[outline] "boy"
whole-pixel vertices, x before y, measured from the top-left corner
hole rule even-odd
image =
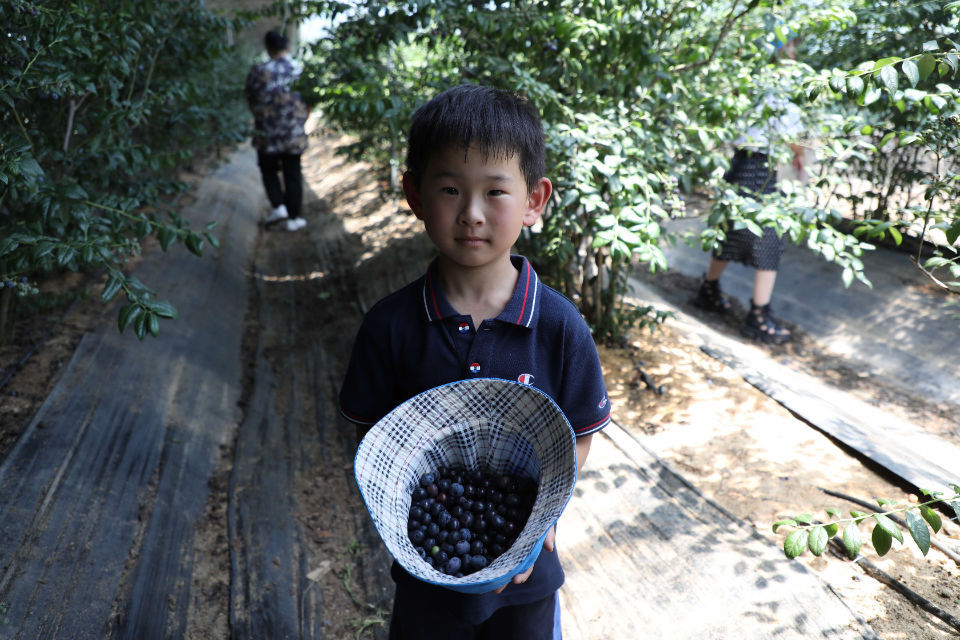
[[[524,226],[536,222],[551,196],[552,184],[545,176],[545,151],[540,116],[530,103],[515,95],[488,87],[460,86],[442,93],[416,111],[412,120],[403,186],[408,203],[439,252],[423,277],[381,300],[367,314],[359,330],[340,397],[341,414],[356,425],[358,440],[385,414],[410,397],[441,384],[474,377],[497,377],[532,384],[555,399],[576,433],[578,471],[585,461],[593,434],[609,423],[610,411],[598,355],[590,332],[574,304],[540,282],[527,259],[509,253]],[[392,576],[397,585],[390,634],[395,639],[521,638],[528,640],[560,638],[558,590],[565,578],[555,549],[555,531],[551,530],[533,568],[495,592],[477,595],[463,594],[415,580],[394,562]]]
[[[285,230],[296,231],[306,226],[306,222],[300,215],[303,200],[302,189],[301,156],[309,143],[304,126],[308,116],[308,109],[298,93],[290,90],[300,71],[289,58],[289,43],[287,38],[278,32],[269,30],[263,41],[270,60],[252,66],[245,81],[245,95],[250,109],[255,119],[253,145],[257,150],[259,168],[271,210],[264,224],[271,225],[284,221]],[[282,171],[282,185],[279,175]]]

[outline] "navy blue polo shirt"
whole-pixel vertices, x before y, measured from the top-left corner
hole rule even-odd
[[[436,259],[421,278],[379,301],[365,316],[355,340],[349,365],[340,394],[340,411],[345,418],[360,425],[372,425],[402,402],[428,389],[454,381],[478,377],[497,377],[533,385],[553,398],[569,420],[577,437],[593,433],[610,423],[610,407],[593,336],[574,303],[540,281],[528,260],[521,256],[510,257],[520,275],[511,300],[495,319],[486,319],[476,328],[470,316],[458,313],[447,300],[439,284]],[[501,606],[532,602],[547,597],[563,584],[563,573],[556,553],[542,551],[527,582],[509,586],[500,594],[465,595],[413,579],[395,563],[391,572],[399,588],[413,590],[441,606],[458,608],[463,618],[482,622]]]

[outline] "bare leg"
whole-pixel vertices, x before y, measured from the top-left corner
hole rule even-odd
[[[753,302],[758,306],[764,306],[770,303],[775,282],[777,275],[777,271],[769,270],[755,270],[753,292]]]
[[[729,263],[728,261],[722,261],[712,257],[706,272],[706,279],[712,281],[718,280],[721,277]]]

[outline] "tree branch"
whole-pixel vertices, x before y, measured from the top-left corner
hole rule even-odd
[[[734,7],[731,7],[730,12],[708,58],[699,61],[673,68],[669,71],[673,73],[680,73],[709,64],[714,60],[722,43],[735,23],[741,19],[759,4],[759,0],[752,0],[739,14],[733,15]]]

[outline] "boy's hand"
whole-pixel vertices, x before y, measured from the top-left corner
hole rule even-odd
[[[533,565],[526,571],[516,575],[512,578],[511,582],[495,590],[494,593],[501,593],[510,584],[520,584],[526,581],[532,573],[533,569]],[[543,545],[543,550],[549,552],[553,552],[555,547],[555,527],[551,527],[546,534]]]

